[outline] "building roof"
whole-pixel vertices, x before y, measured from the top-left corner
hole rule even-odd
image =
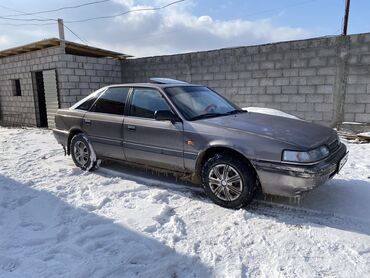
[[[64,41],[65,45],[65,50],[66,54],[70,54],[75,55],[91,57],[107,58],[120,59],[125,59],[132,56],[125,54],[103,49],[82,44],[77,43],[69,41]],[[2,58],[43,49],[59,46],[61,45],[62,40],[55,38],[52,38],[43,40],[20,46],[0,51],[0,58]]]

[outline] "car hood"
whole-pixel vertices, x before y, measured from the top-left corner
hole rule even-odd
[[[233,131],[251,133],[287,143],[301,148],[308,149],[319,146],[327,142],[336,136],[333,129],[305,121],[264,114],[251,112],[247,112],[234,115],[211,118],[198,121],[204,124],[222,128],[231,132]]]

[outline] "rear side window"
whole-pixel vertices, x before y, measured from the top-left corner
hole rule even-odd
[[[151,89],[146,89],[135,89],[132,100],[130,110],[130,115],[137,117],[149,118],[154,119],[154,113],[158,110],[171,110],[166,101],[158,91]]]
[[[127,97],[129,90],[129,88],[121,87],[114,87],[108,89],[95,103],[90,111],[95,112],[101,113],[105,113],[119,115],[123,115],[124,113],[124,109]]]
[[[97,98],[107,89],[105,88],[101,88],[78,102],[73,106],[72,107],[72,108],[82,110],[88,111]]]
[[[94,95],[90,97],[84,102],[75,109],[84,110],[86,111],[89,110],[91,106],[95,101],[98,97],[98,95]]]

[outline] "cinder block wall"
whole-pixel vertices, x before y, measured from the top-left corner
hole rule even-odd
[[[54,69],[57,67],[58,55],[61,51],[61,48],[56,47],[8,57],[0,59],[0,108],[1,112],[0,117],[0,123],[4,125],[11,125],[18,126],[22,125],[27,126],[36,126],[36,118],[34,94],[32,80],[32,72],[36,71]],[[12,79],[20,79],[22,96],[13,96],[14,92],[13,88]]]
[[[57,78],[57,85],[59,96],[59,104],[61,108],[69,107],[82,98],[97,89],[107,85],[121,82],[121,65],[120,61],[107,58],[97,58],[87,57],[65,54],[63,49],[59,47],[55,47],[17,55],[0,59],[0,124],[8,126],[36,126],[37,124],[34,91],[35,90],[32,78],[32,72],[55,69]],[[14,91],[12,81],[14,79],[20,79],[22,96],[14,96]]]
[[[344,107],[343,112],[344,112],[343,119],[348,122],[357,122],[370,123],[370,34],[351,35],[351,40],[348,58],[347,79]]]
[[[282,110],[310,121],[333,126],[338,122],[346,120],[370,123],[369,109],[370,103],[370,77],[369,68],[370,33],[345,37],[334,37],[285,42],[257,46],[241,47],[175,55],[130,59],[123,62],[123,82],[145,82],[151,77],[168,77],[206,85],[216,90],[242,107],[255,106],[268,107]]]
[[[59,55],[58,72],[58,81],[61,108],[69,107],[79,100],[96,90],[107,85],[121,83],[121,63],[120,61],[107,58],[100,58],[86,57],[67,54]]]

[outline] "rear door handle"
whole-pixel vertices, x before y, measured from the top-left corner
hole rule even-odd
[[[136,130],[136,126],[132,125],[127,125],[127,128],[130,130],[135,131]]]
[[[84,122],[86,125],[91,125],[91,120],[87,119],[85,119]]]

